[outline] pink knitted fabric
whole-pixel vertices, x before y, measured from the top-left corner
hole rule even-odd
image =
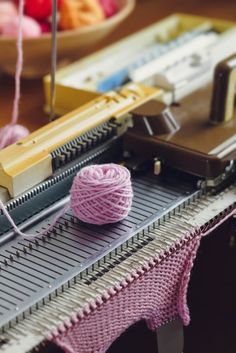
[[[64,333],[59,333],[53,337],[54,342],[68,353],[102,353],[106,351],[116,338],[120,336],[126,329],[134,323],[142,319],[146,320],[149,327],[153,329],[178,316],[178,307],[179,287],[182,277],[189,274],[185,274],[185,269],[191,267],[192,261],[195,256],[199,243],[199,235],[196,239],[182,249],[178,251],[166,260],[150,268],[149,271],[140,270],[140,276],[136,279],[130,279],[131,283],[125,287],[99,308],[89,315],[84,317],[75,325]]]
[[[153,330],[167,322],[180,316],[186,326],[190,321],[186,298],[190,274],[202,236],[207,234],[235,212],[231,211],[221,215],[221,219],[217,219],[211,224],[189,235],[172,249],[172,253],[168,257],[159,256],[148,263],[130,276],[118,287],[108,291],[109,299],[100,298],[81,314],[71,320],[70,324],[67,322],[47,337],[58,345],[67,353],[104,353],[114,341],[118,337],[130,326],[134,323],[142,319],[146,320],[149,327]]]

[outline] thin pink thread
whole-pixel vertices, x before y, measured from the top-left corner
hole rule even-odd
[[[42,231],[36,234],[27,234],[22,232],[15,223],[14,221],[5,207],[2,201],[0,199],[0,207],[2,210],[5,216],[14,229],[15,233],[19,235],[27,238],[28,237],[30,238],[43,235],[51,230],[54,226],[59,218],[66,213],[66,212],[69,208],[69,204],[68,204],[56,215],[51,224],[51,225]]]
[[[15,95],[13,104],[12,117],[11,124],[14,125],[16,124],[18,119],[19,114],[19,110],[20,90],[21,85],[20,79],[22,71],[23,65],[23,24],[24,4],[24,0],[20,0],[19,3],[19,24],[17,40],[17,61],[16,65],[15,84]]]
[[[0,129],[0,149],[4,148],[11,144],[16,142],[20,139],[26,137],[29,133],[28,129],[22,126],[17,124],[19,113],[20,90],[21,86],[20,78],[21,76],[23,65],[23,24],[24,4],[24,0],[20,0],[19,3],[18,29],[17,42],[16,47],[17,45],[17,58],[15,80],[15,94],[13,104],[11,123]]]

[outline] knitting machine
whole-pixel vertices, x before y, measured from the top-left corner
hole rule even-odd
[[[116,87],[110,87],[104,79],[99,78],[99,85],[115,89],[102,95],[98,94],[84,105],[40,129],[24,139],[0,152],[0,196],[12,218],[21,230],[37,236],[29,238],[17,236],[5,216],[0,212],[1,271],[0,276],[0,350],[5,353],[24,353],[43,349],[49,340],[69,351],[76,351],[72,343],[69,347],[66,335],[72,335],[75,326],[79,325],[79,332],[87,332],[88,340],[85,345],[90,353],[100,349],[93,340],[96,331],[110,342],[115,336],[113,326],[121,313],[129,317],[126,306],[121,304],[105,329],[102,319],[99,326],[85,330],[90,319],[104,315],[107,306],[112,305],[123,291],[135,285],[155,267],[166,262],[199,239],[199,234],[207,234],[221,221],[231,216],[235,211],[235,160],[236,152],[235,141],[236,125],[234,104],[236,61],[227,42],[235,36],[235,30],[224,27],[225,33],[221,35],[208,24],[190,33],[187,45],[187,34],[183,34],[173,60],[170,56],[165,58],[171,65],[160,71],[152,71],[162,57],[154,56],[155,64],[147,67],[138,66],[135,76],[143,77],[146,85],[132,82],[134,71],[126,73]],[[85,224],[74,217],[70,210],[58,220],[53,229],[43,235],[36,235],[48,227],[58,212],[68,201],[73,177],[84,165],[110,162],[122,163],[131,170],[133,179],[134,199],[131,212],[125,220],[113,225],[97,226]],[[220,52],[219,63],[215,68],[215,61],[196,58],[192,49],[196,50],[196,37],[199,45],[211,46],[213,53]],[[163,318],[162,325],[181,316],[182,310],[176,311],[174,315]],[[177,76],[173,64],[186,69]],[[81,339],[77,352],[86,351]],[[178,59],[183,44],[186,56]],[[173,43],[163,51],[163,55],[170,53]],[[184,82],[185,88],[180,93],[180,83]],[[212,53],[201,49],[203,55]],[[142,308],[142,304],[137,298],[137,305]],[[214,80],[209,75],[214,71]],[[107,342],[103,347],[109,348]]]

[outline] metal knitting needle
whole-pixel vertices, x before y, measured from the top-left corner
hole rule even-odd
[[[55,79],[57,63],[57,0],[52,0],[52,5],[53,3],[52,10],[52,24],[51,45],[51,75],[50,96],[50,121],[53,121],[55,118],[55,114],[54,110],[55,104],[56,94],[55,83]]]

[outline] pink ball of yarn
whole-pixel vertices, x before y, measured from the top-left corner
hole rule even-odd
[[[11,17],[13,17],[17,15],[17,10],[15,4],[8,1],[1,1],[0,4],[0,34],[2,31],[2,29],[5,24],[9,21]]]
[[[32,38],[39,37],[41,34],[41,28],[37,21],[32,18],[27,16],[23,16],[22,25],[22,34],[23,38]],[[2,29],[2,35],[12,37],[17,37],[19,29],[19,16],[15,16],[10,18],[9,19],[3,26]]]
[[[41,29],[41,33],[47,33],[51,32],[51,24],[49,22],[43,21],[42,22],[38,22],[40,26]]]
[[[29,130],[23,126],[18,124],[12,125],[10,124],[0,129],[0,149],[2,149],[14,143],[27,136],[28,136],[29,132]]]
[[[106,17],[111,17],[117,13],[118,11],[118,7],[115,0],[100,0],[100,3],[103,8],[104,12]]]
[[[6,15],[10,16],[18,14],[17,13],[17,9],[14,3],[9,1],[10,0],[2,0],[4,1],[0,1],[0,15]]]
[[[71,207],[74,215],[79,219],[87,223],[100,225],[105,224],[118,222],[126,217],[131,209],[133,194],[131,182],[130,173],[126,167],[114,164],[105,164],[103,165],[94,165],[83,168],[74,179],[72,187],[70,192],[71,196]]]

